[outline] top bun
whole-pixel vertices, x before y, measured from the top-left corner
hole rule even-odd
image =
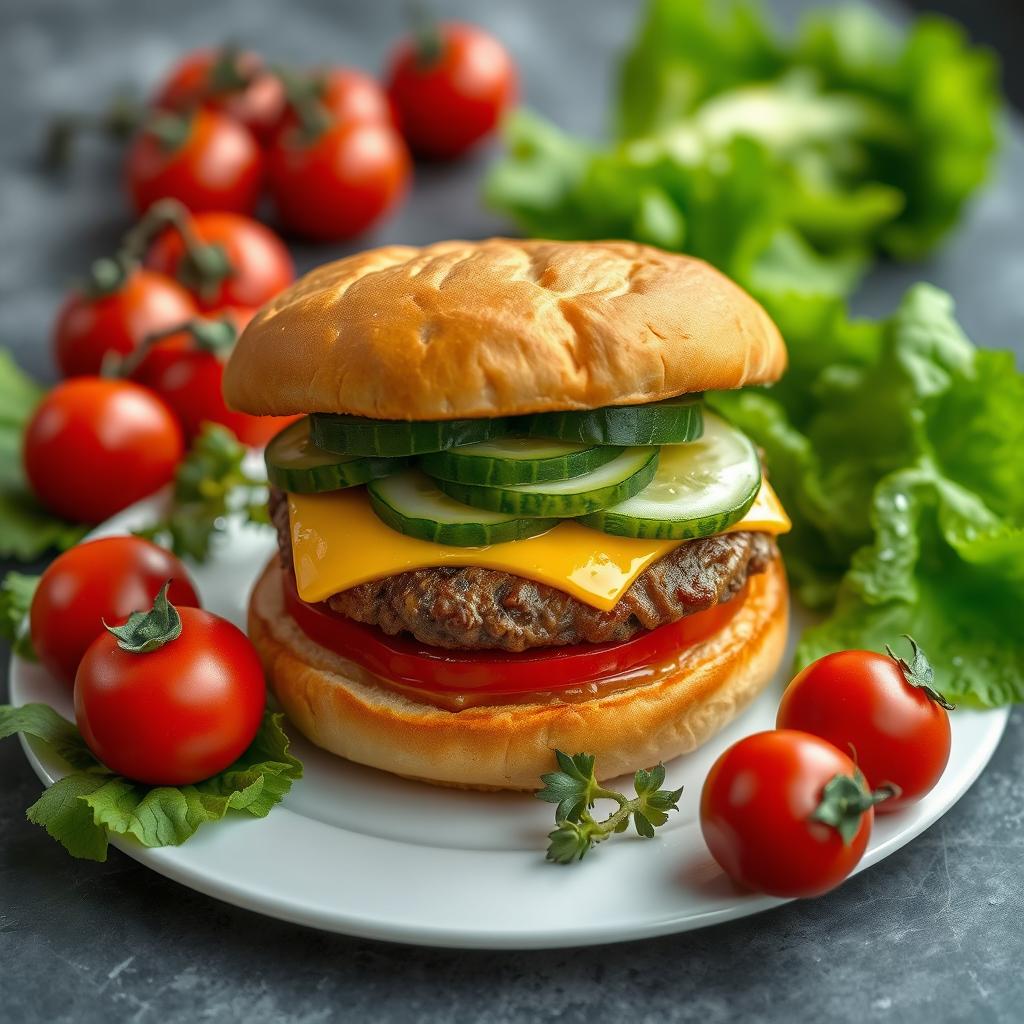
[[[224,372],[224,392],[229,406],[252,414],[347,413],[382,419],[429,420],[487,417],[647,403],[683,394],[775,381],[786,367],[786,352],[780,334],[761,306],[737,285],[703,261],[634,243],[491,239],[478,242],[450,241],[424,247],[388,246],[363,252],[315,269],[266,305],[244,331]]]

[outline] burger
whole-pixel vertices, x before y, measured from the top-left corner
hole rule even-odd
[[[770,680],[782,657],[787,631],[788,589],[775,538],[790,526],[749,439],[703,403],[703,392],[776,381],[786,366],[785,344],[763,309],[740,288],[702,261],[633,243],[494,240],[376,248],[318,268],[264,307],[244,331],[225,371],[224,392],[231,407],[251,414],[300,415],[266,447],[270,512],[280,547],[251,592],[248,625],[275,697],[295,726],[314,744],[352,761],[433,784],[480,789],[535,789],[557,750],[592,752],[601,777],[610,778],[691,751],[725,724]]]

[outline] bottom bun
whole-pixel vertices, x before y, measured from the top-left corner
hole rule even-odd
[[[599,778],[613,778],[693,750],[724,726],[765,686],[780,664],[787,638],[788,592],[782,561],[776,556],[765,573],[751,577],[743,605],[720,632],[683,652],[676,671],[643,685],[578,702],[479,706],[455,712],[419,702],[380,683],[352,662],[313,642],[285,611],[281,569],[276,560],[267,567],[252,593],[248,618],[249,634],[261,657],[272,690],[289,719],[314,744],[349,760],[434,784],[464,788],[530,790],[540,788],[540,775],[555,768],[553,750],[594,753]]]

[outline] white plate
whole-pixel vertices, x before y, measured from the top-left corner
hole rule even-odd
[[[596,850],[583,863],[565,867],[544,862],[545,835],[552,827],[552,807],[524,795],[463,793],[409,782],[346,762],[297,741],[294,748],[305,764],[306,776],[266,819],[237,817],[206,827],[180,848],[145,849],[132,840],[115,839],[113,844],[138,861],[198,891],[264,914],[328,930],[381,939],[447,947],[538,948],[605,943],[688,930],[765,910],[786,901],[738,891],[712,860],[701,837],[697,813],[701,784],[714,758],[737,738],[772,726],[785,672],[751,707],[700,751],[669,764],[668,784],[685,787],[680,809],[652,840],[621,836]],[[1006,709],[984,712],[958,711],[953,717],[952,755],[940,785],[919,804],[905,812],[878,817],[870,847],[858,870],[870,867],[922,832],[965,792],[992,756],[1008,718]],[[275,546],[270,530],[235,526],[207,565],[192,567],[205,606],[243,626],[249,588]],[[15,704],[43,700],[71,718],[70,694],[36,665],[13,659],[10,694]],[[61,765],[40,744],[22,741],[30,762],[45,784],[61,777]],[[96,535],[118,533],[145,521],[154,506],[144,503],[103,525]]]

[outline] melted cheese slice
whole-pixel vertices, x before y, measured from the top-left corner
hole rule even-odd
[[[298,595],[313,604],[359,584],[415,569],[437,566],[478,566],[507,572],[557,588],[601,610],[610,610],[644,569],[683,542],[621,538],[567,520],[541,535],[527,539],[479,547],[448,546],[406,536],[390,528],[376,516],[363,487],[313,495],[288,494],[291,534]],[[771,486],[765,481],[748,515],[724,532],[752,530],[777,534],[788,532],[791,524]]]

